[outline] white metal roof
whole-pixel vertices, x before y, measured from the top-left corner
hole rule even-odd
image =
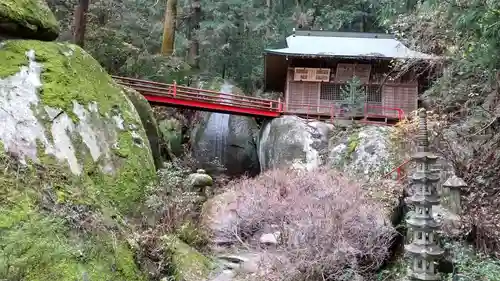
[[[298,31],[286,38],[287,48],[277,49],[267,49],[266,52],[284,55],[305,56],[326,56],[352,58],[367,58],[408,59],[412,58],[427,59],[434,59],[438,57],[411,50],[390,35],[385,34],[363,33],[341,32],[311,31]]]

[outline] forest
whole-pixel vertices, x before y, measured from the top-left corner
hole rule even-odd
[[[229,0],[225,1],[207,0],[94,0],[89,3],[84,35],[79,42],[112,75],[126,76],[170,83],[175,80],[179,84],[193,84],[197,81],[224,79],[230,81],[247,93],[255,95],[263,90],[263,49],[283,47],[293,28],[301,29],[391,33],[412,49],[442,57],[438,61],[422,69],[422,73],[432,73],[432,82],[419,101],[432,115],[433,126],[432,147],[451,162],[457,174],[467,182],[468,186],[464,194],[464,207],[470,227],[466,238],[483,253],[500,258],[500,207],[497,199],[500,174],[500,0],[335,0]],[[63,28],[58,41],[76,40],[73,36],[78,5],[86,1],[47,0],[49,5]],[[413,66],[411,61],[393,61],[395,69],[402,72]],[[491,268],[480,263],[474,267],[467,264],[469,271],[477,272]],[[412,138],[401,134],[400,138]],[[476,276],[487,276],[484,272]]]

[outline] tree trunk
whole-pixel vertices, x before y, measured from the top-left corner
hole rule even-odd
[[[161,54],[165,56],[169,56],[173,54],[174,49],[175,37],[175,30],[177,11],[177,0],[167,0],[165,13],[164,20],[164,29],[162,45],[161,50]]]
[[[200,28],[201,12],[201,0],[193,0],[191,7],[192,10],[191,15],[191,29],[192,27],[191,34],[188,61],[192,69],[199,69],[199,49],[198,32]]]
[[[89,2],[89,0],[80,0],[78,5],[75,11],[73,35],[73,43],[82,47],[84,46],[84,41],[86,25],[86,14],[88,10]]]
[[[271,38],[272,34],[271,26],[272,16],[272,4],[271,0],[266,0],[266,16],[268,21],[266,28],[266,39],[267,39]]]

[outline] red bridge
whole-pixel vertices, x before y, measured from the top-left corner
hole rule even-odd
[[[207,111],[243,115],[256,117],[273,118],[288,114],[292,114],[307,117],[313,117],[319,119],[329,119],[333,122],[334,117],[343,116],[343,112],[337,108],[337,111],[334,105],[324,106],[301,104],[294,104],[289,108],[298,108],[301,110],[285,110],[288,108],[281,99],[274,100],[231,94],[189,87],[173,84],[167,84],[156,82],[124,77],[113,76],[117,83],[134,89],[140,93],[151,103],[162,104],[174,107],[179,107],[195,109]],[[382,124],[387,124],[387,120],[391,119],[397,122],[404,117],[404,112],[398,108],[390,108],[377,105],[370,105],[366,104],[362,122]],[[380,122],[369,121],[369,119],[385,119],[385,122]],[[393,110],[394,113],[389,115],[379,113]]]

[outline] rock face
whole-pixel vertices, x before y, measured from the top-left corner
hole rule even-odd
[[[122,87],[137,111],[141,120],[143,126],[146,132],[154,159],[156,169],[162,168],[163,162],[163,158],[161,153],[160,144],[160,133],[158,125],[155,118],[154,113],[151,107],[148,102],[141,94],[134,90],[130,88],[126,87]]]
[[[227,233],[231,233],[231,230],[236,230],[238,220],[237,209],[237,193],[230,191],[217,195],[207,201],[203,206],[201,214],[201,227],[207,234],[207,236],[212,244],[216,246],[221,245],[229,245],[237,242],[237,237],[233,235],[228,237]]]
[[[55,39],[58,37],[59,29],[58,22],[48,7],[44,0],[0,0],[0,41],[2,38],[17,38],[34,39],[50,41]]]
[[[35,41],[12,40],[3,42],[0,46],[0,136],[0,195],[0,277],[7,280],[145,280],[136,265],[126,235],[130,234],[122,215],[138,212],[138,205],[143,199],[145,186],[155,177],[155,168],[147,136],[138,113],[123,91],[90,55],[76,45]],[[9,9],[16,8],[12,4],[32,1],[7,1]],[[0,9],[4,14],[5,1],[0,4]]]
[[[392,144],[390,138],[391,133],[396,129],[391,127],[379,126],[364,126],[359,128],[355,128],[341,133],[337,132],[337,136],[333,138],[330,144],[329,161],[332,166],[354,176],[362,176],[366,179],[382,177],[404,161],[392,152]]]
[[[259,138],[258,153],[261,167],[261,171],[276,168],[282,166],[291,166],[299,168],[313,169],[324,164],[327,158],[328,152],[328,144],[329,136],[333,129],[333,125],[328,124],[316,121],[310,121],[294,116],[286,116],[274,119],[264,125],[261,129]]]
[[[216,158],[220,165],[226,169],[225,173],[231,176],[237,176],[245,174],[252,176],[256,175],[260,171],[255,138],[258,131],[257,124],[254,119],[249,117],[219,113],[203,113],[204,117],[201,123],[192,133],[191,139],[195,140],[193,148],[196,159],[204,164],[207,170],[213,170],[212,163]],[[226,83],[221,86],[221,92],[232,93],[233,89],[232,85]]]

